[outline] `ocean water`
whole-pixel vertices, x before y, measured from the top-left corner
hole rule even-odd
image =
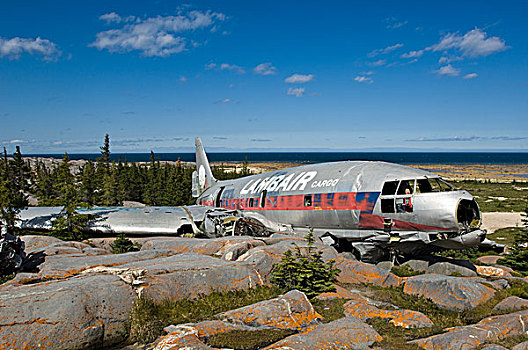
[[[350,160],[384,161],[403,164],[528,164],[528,152],[518,152],[514,153],[502,152],[241,152],[237,153],[208,153],[209,161],[214,162],[243,162],[246,156],[249,163],[264,162],[302,163],[304,164]],[[111,159],[116,161],[120,158],[129,162],[150,162],[150,153],[111,153]],[[195,153],[156,153],[156,157],[163,161],[174,161],[178,159],[191,162],[195,161]],[[89,159],[96,160],[101,154],[69,154],[70,159]],[[63,154],[31,154],[23,156],[36,156],[62,159]]]

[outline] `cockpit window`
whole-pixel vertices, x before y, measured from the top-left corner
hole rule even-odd
[[[455,190],[455,187],[452,185],[441,179],[437,179],[439,183],[441,188],[442,188],[442,191],[451,191]]]
[[[414,180],[404,180],[400,182],[400,183],[397,194],[399,195],[412,194],[414,190]]]
[[[454,187],[450,184],[438,178],[431,179],[417,179],[417,187],[416,189],[417,193],[443,192],[449,191],[453,191]]]
[[[398,181],[388,181],[390,182],[385,182],[382,191],[382,195],[394,195],[398,186]]]

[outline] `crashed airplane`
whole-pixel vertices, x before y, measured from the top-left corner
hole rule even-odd
[[[109,234],[180,235],[189,234],[213,237],[228,235],[246,235],[265,236],[274,232],[301,233],[312,230],[326,244],[335,246],[339,251],[350,251],[363,261],[375,262],[399,255],[416,255],[444,249],[463,249],[477,246],[485,241],[486,231],[480,229],[481,215],[477,202],[467,191],[457,189],[434,174],[405,166],[383,162],[365,161],[347,161],[307,165],[229,180],[221,181],[214,178],[201,140],[196,138],[196,170],[193,175],[193,195],[197,200],[197,205],[180,207],[104,208],[80,209],[79,212],[97,215],[86,230]],[[36,207],[21,212],[20,228],[47,230],[51,228],[53,220],[62,208]]]

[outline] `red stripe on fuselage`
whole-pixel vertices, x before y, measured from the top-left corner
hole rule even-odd
[[[220,200],[220,207],[228,209],[236,209],[254,211],[268,211],[309,210],[356,210],[360,211],[359,220],[359,228],[364,229],[378,229],[382,230],[384,227],[383,223],[384,217],[372,214],[376,202],[379,196],[379,192],[343,192],[341,193],[321,193],[311,194],[312,198],[312,206],[305,206],[304,201],[307,194],[295,195],[272,196],[266,197],[266,202],[264,207],[260,207],[260,197],[225,199]],[[449,228],[432,226],[394,219],[392,229],[397,230],[438,231],[452,231],[457,228]],[[214,200],[200,201],[201,205],[211,206],[215,206]],[[249,206],[251,198],[253,201],[253,207]]]
[[[258,211],[279,210],[359,210],[362,212],[372,212],[380,192],[353,193],[355,192],[344,192],[342,193],[323,193],[275,196],[267,196],[265,200],[265,207],[260,207],[260,197],[225,199],[220,200],[220,207],[228,209],[234,209]],[[305,197],[311,195],[311,206],[305,206]],[[214,201],[210,200],[208,201],[201,201],[202,205],[214,206]],[[253,206],[249,206],[252,201]]]

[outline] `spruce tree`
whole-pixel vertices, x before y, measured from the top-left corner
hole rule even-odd
[[[82,169],[81,174],[80,197],[80,201],[89,207],[95,205],[97,201],[97,193],[96,195],[97,185],[96,178],[95,173],[96,173],[94,164],[92,160],[88,160]]]
[[[68,235],[75,240],[82,239],[83,235],[83,230],[86,226],[88,222],[92,217],[88,215],[78,213],[77,209],[79,205],[78,195],[74,176],[71,172],[70,168],[69,157],[67,153],[65,153],[62,163],[56,168],[57,178],[56,186],[60,194],[59,199],[59,203],[63,208],[58,216],[53,223],[53,230],[63,235]]]
[[[16,160],[10,161],[7,157],[7,151],[4,146],[4,157],[2,163],[2,170],[0,180],[0,226],[5,225],[10,233],[14,232],[18,214],[21,210],[27,207],[27,197],[23,191],[29,187],[27,176],[23,174],[25,165],[22,159],[19,147],[17,145]]]

